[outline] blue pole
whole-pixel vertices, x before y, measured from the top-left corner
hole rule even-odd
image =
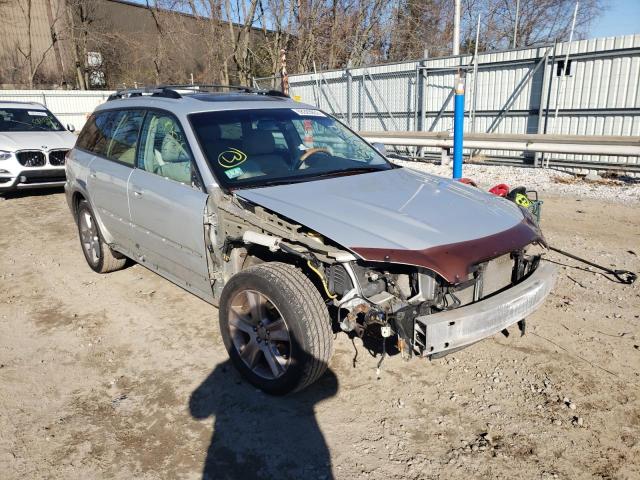
[[[453,178],[458,179],[462,177],[463,151],[464,119],[464,102],[465,98],[464,91],[464,72],[459,72],[456,79],[454,114],[454,138],[453,161]]]

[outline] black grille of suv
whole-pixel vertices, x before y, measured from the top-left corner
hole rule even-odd
[[[65,156],[68,152],[68,150],[57,150],[55,151],[51,151],[49,154],[49,161],[50,165],[55,166],[64,166],[65,164]]]
[[[15,153],[20,164],[26,167],[39,167],[45,165],[45,156],[43,152],[39,151],[24,151]]]

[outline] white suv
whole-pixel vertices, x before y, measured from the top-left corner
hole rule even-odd
[[[53,186],[63,186],[65,182],[65,155],[75,145],[76,136],[68,130],[73,130],[72,126],[64,128],[57,118],[41,104],[35,103],[2,101],[0,105],[0,194],[12,190]]]

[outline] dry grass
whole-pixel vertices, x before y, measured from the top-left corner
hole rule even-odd
[[[470,156],[466,157],[464,161],[469,164],[485,164],[486,162],[487,157],[486,156],[482,154],[477,154],[479,155]]]
[[[610,174],[605,177],[601,177],[596,180],[587,179],[585,176],[575,175],[568,175],[566,176],[556,175],[550,178],[555,183],[570,185],[575,184],[606,185],[604,186],[624,186],[626,182],[619,180],[616,174]]]
[[[556,175],[550,178],[554,183],[565,184],[574,184],[581,183],[582,181],[581,177],[567,175],[567,176]]]

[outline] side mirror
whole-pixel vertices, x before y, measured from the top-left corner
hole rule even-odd
[[[384,156],[388,155],[387,154],[386,148],[384,144],[382,143],[376,142],[371,145],[376,149],[376,150]]]
[[[72,124],[67,124],[67,130],[71,132],[75,132],[75,130],[76,130],[74,125]]]

